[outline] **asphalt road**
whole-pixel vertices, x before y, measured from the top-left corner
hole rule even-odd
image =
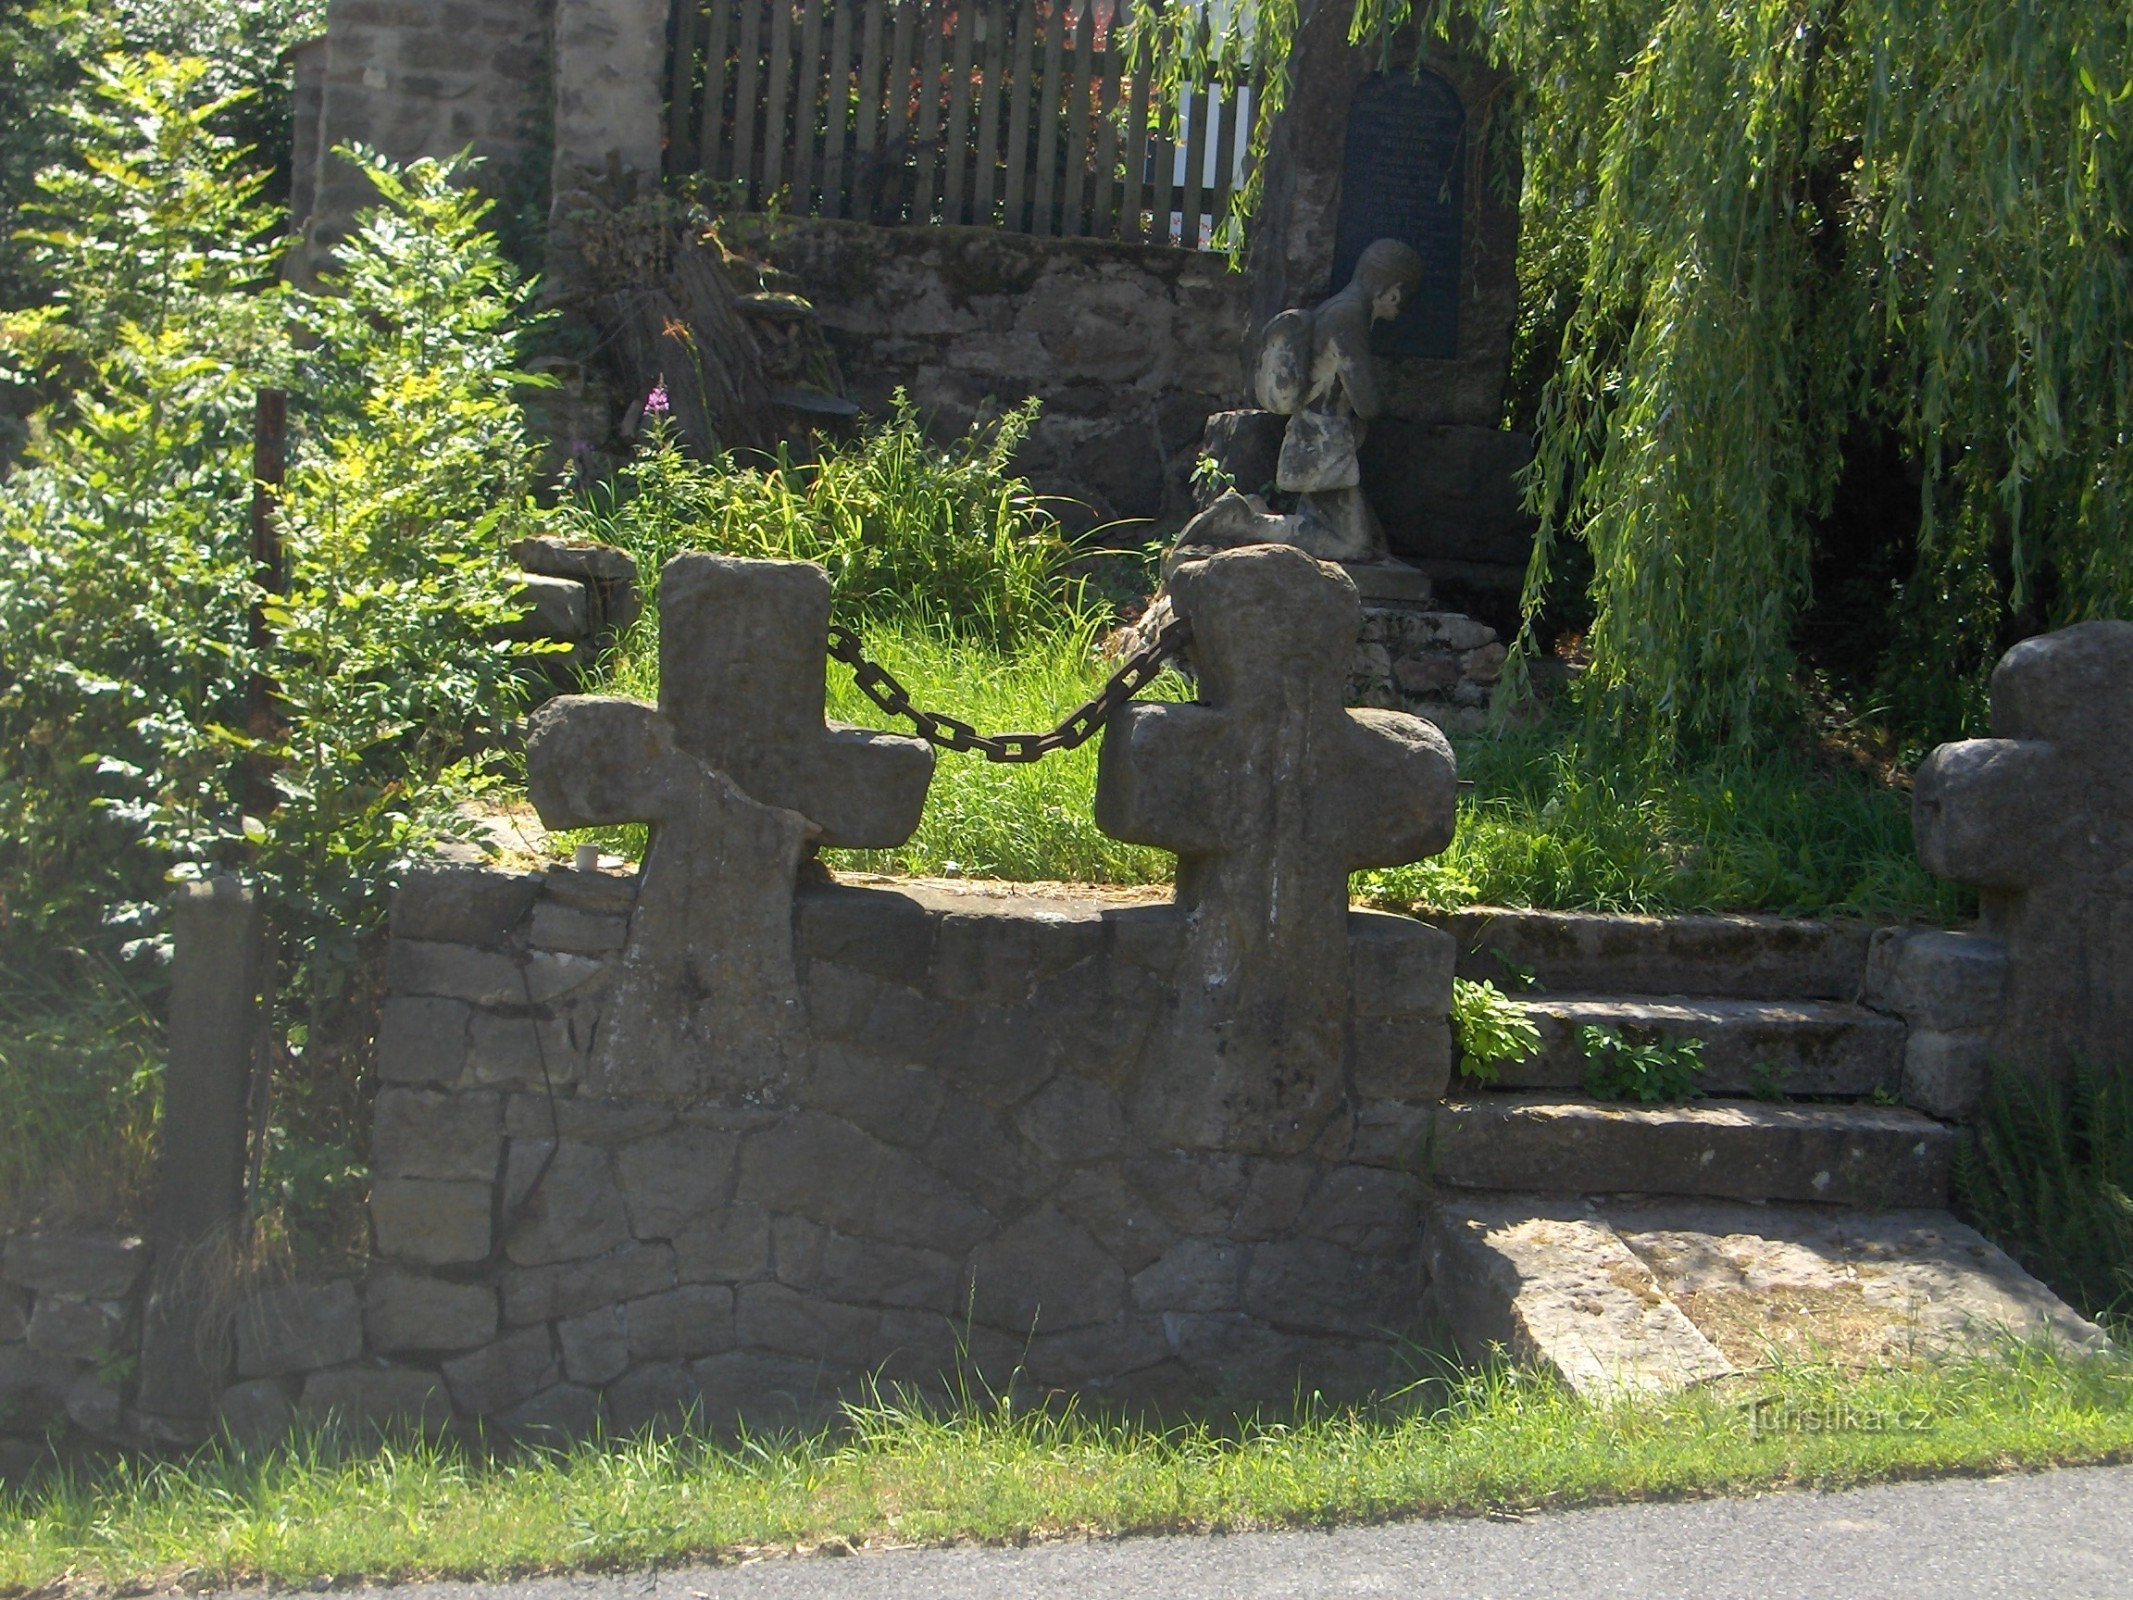
[[[1562,1596],[1585,1600],[1670,1600],[1695,1597],[1789,1600],[1831,1596],[1949,1600],[1989,1597],[2133,1598],[2133,1466],[1888,1486],[1830,1494],[1788,1492],[1752,1498],[1591,1509],[1511,1519],[1421,1521],[1323,1532],[1148,1538],[1003,1549],[966,1548],[772,1560],[740,1566],[488,1585],[424,1585],[372,1592],[399,1600],[1094,1600],[1327,1600],[1342,1596],[1399,1596],[1403,1600],[1513,1600]]]

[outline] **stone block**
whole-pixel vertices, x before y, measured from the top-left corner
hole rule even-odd
[[[639,1364],[697,1357],[733,1347],[735,1292],[723,1285],[688,1285],[627,1303],[623,1314],[630,1360]]]
[[[395,939],[388,946],[387,983],[396,994],[456,999],[478,1006],[493,1008],[542,1006],[554,1002],[609,972],[610,964],[600,959],[560,952],[536,951],[520,960],[502,951],[456,943]]]
[[[901,891],[831,884],[803,885],[795,901],[795,950],[811,966],[826,963],[910,988],[923,986],[931,966],[935,916],[913,896]],[[805,983],[811,992],[814,980],[811,969]]]
[[[1016,1110],[1015,1121],[1025,1135],[1050,1158],[1063,1163],[1082,1164],[1114,1154],[1122,1146],[1125,1135],[1125,1109],[1118,1096],[1108,1089],[1079,1076],[1060,1075]]]
[[[641,1239],[674,1238],[711,1217],[726,1201],[731,1189],[738,1141],[733,1134],[715,1129],[685,1126],[621,1148],[613,1157],[632,1232]]]
[[[753,1434],[813,1431],[839,1412],[837,1390],[842,1374],[828,1371],[819,1362],[741,1350],[710,1357],[691,1365],[691,1388],[706,1426],[726,1434],[743,1427]]]
[[[1024,1003],[1037,984],[1098,955],[1105,941],[1105,928],[1098,916],[1051,911],[1039,916],[1012,911],[949,912],[938,918],[928,992],[939,998],[962,1003],[1014,1006]]]
[[[1355,1025],[1356,1088],[1365,1099],[1393,1099],[1413,1102],[1441,1098],[1450,1083],[1453,1049],[1451,1028],[1445,1015],[1416,1014],[1403,1017],[1359,1017]]]
[[[120,1438],[123,1427],[123,1399],[121,1387],[116,1377],[98,1368],[93,1368],[77,1374],[68,1389],[63,1408],[68,1421],[77,1429],[97,1439],[112,1440]]]
[[[544,1325],[515,1330],[483,1348],[444,1362],[441,1371],[459,1411],[478,1416],[490,1416],[517,1406],[557,1380],[559,1373],[551,1332]]]
[[[505,637],[518,640],[561,640],[575,642],[589,639],[592,631],[592,598],[585,584],[574,579],[527,574],[513,600],[526,613],[503,630]]]
[[[297,1420],[306,1427],[335,1427],[359,1437],[441,1433],[451,1422],[451,1400],[436,1374],[412,1368],[363,1364],[314,1374],[305,1381],[297,1410]]]
[[[675,1236],[673,1243],[677,1275],[681,1282],[736,1282],[762,1276],[770,1267],[770,1233],[768,1217],[760,1207],[746,1202],[722,1209]]]
[[[1172,1228],[1143,1197],[1127,1186],[1114,1169],[1106,1167],[1079,1170],[1069,1175],[1054,1198],[1061,1210],[1085,1227],[1124,1271],[1136,1271],[1158,1257],[1176,1236]]]
[[[877,1311],[809,1295],[779,1283],[746,1284],[735,1292],[734,1326],[738,1344],[842,1367],[859,1367],[868,1363],[881,1317]]]
[[[643,1245],[632,1242],[596,1258],[530,1268],[508,1267],[500,1274],[499,1283],[503,1320],[508,1327],[558,1320],[672,1288],[675,1283],[675,1251],[667,1245]]]
[[[1011,1215],[1054,1193],[1062,1179],[1062,1169],[1034,1142],[1022,1136],[1008,1116],[975,1101],[951,1096],[922,1154],[927,1164],[937,1172],[954,1174],[954,1183],[995,1216]]]
[[[816,1113],[801,1113],[788,1121],[749,1136],[742,1145],[738,1196],[770,1211],[799,1215],[858,1235],[954,1252],[966,1249],[991,1230],[991,1218],[958,1189],[913,1156],[887,1146],[841,1120]]]
[[[1324,1164],[1312,1160],[1250,1162],[1244,1176],[1242,1191],[1231,1217],[1222,1230],[1229,1237],[1247,1241],[1276,1237],[1292,1232]]]
[[[1899,1014],[1914,1025],[1945,1034],[1971,1029],[1988,1029],[2000,1023],[2009,974],[2007,947],[1999,940],[1981,934],[1916,930],[1883,930],[1875,936],[1868,963],[1868,998],[1870,1004]]]
[[[496,1289],[486,1284],[465,1284],[387,1268],[374,1275],[365,1287],[363,1326],[370,1350],[383,1354],[459,1351],[475,1348],[494,1338],[499,1324]]]
[[[601,1398],[590,1388],[568,1382],[553,1385],[495,1419],[497,1425],[515,1438],[537,1443],[562,1444],[591,1437],[601,1429]]]
[[[812,1104],[853,1124],[886,1143],[908,1147],[923,1145],[935,1127],[946,1094],[939,1075],[928,1066],[909,1064],[868,1052],[862,1044],[850,1046],[818,1042],[814,1054],[814,1071],[808,1089]]]
[[[381,1091],[377,1098],[372,1168],[380,1177],[478,1181],[488,1185],[496,1179],[502,1148],[501,1100],[491,1091],[434,1092],[400,1087]]]
[[[1131,1279],[1132,1302],[1139,1310],[1153,1312],[1229,1312],[1241,1309],[1248,1251],[1245,1246],[1219,1239],[1184,1239]]]
[[[555,1330],[565,1375],[575,1383],[598,1385],[612,1381],[628,1369],[630,1361],[628,1334],[621,1307],[609,1306],[558,1323]]]
[[[417,1179],[381,1179],[374,1184],[370,1209],[377,1250],[383,1256],[418,1266],[443,1266],[478,1262],[489,1256],[492,1240],[493,1185],[487,1183]]]
[[[547,869],[543,899],[565,908],[594,915],[627,918],[636,900],[638,880],[634,872],[618,874],[602,870],[578,873],[574,868],[558,866]]]
[[[100,1361],[118,1352],[125,1320],[125,1308],[122,1302],[82,1300],[56,1294],[39,1295],[28,1322],[27,1341],[30,1347],[56,1359]]]
[[[815,1229],[806,1249],[790,1246],[784,1226],[790,1219],[781,1219],[777,1237],[778,1278],[785,1284],[844,1302],[935,1311],[946,1315],[957,1307],[962,1279],[955,1260],[939,1252],[856,1239],[830,1230]]]
[[[1430,1141],[1435,1125],[1436,1102],[1372,1101],[1359,1108],[1349,1158],[1358,1164],[1381,1166],[1409,1172],[1426,1172]]]
[[[1328,1240],[1363,1255],[1397,1255],[1419,1247],[1423,1188],[1419,1179],[1408,1174],[1367,1166],[1350,1166],[1327,1172],[1302,1210],[1296,1226],[1304,1237]]]
[[[1914,1026],[1906,1039],[1902,1083],[1903,1102],[1932,1116],[1949,1121],[1968,1121],[1976,1112],[1989,1082],[1991,1054],[1989,1036],[1981,1031],[1946,1033]]]
[[[4,1255],[0,1255],[0,1274],[19,1288],[92,1300],[122,1300],[131,1293],[148,1261],[148,1250],[141,1239],[52,1232],[19,1233],[7,1240]]]
[[[451,1087],[458,1082],[467,1054],[471,1008],[461,1000],[397,997],[387,1000],[382,1008],[377,1043],[378,1070],[382,1081],[393,1084],[415,1084]]]
[[[67,1396],[77,1370],[76,1364],[21,1345],[0,1346],[0,1431],[26,1433],[40,1431],[46,1424],[63,1415]]]
[[[504,1252],[515,1265],[526,1266],[580,1260],[605,1254],[630,1239],[627,1215],[608,1151],[579,1143],[513,1139],[507,1161],[504,1202],[505,1227]]]
[[[1105,1323],[1064,1333],[1040,1334],[1030,1341],[1025,1362],[1030,1376],[1047,1387],[1098,1387],[1168,1360],[1171,1353],[1162,1317],[1128,1315]]]
[[[1256,1174],[1264,1165],[1236,1155],[1174,1151],[1157,1155],[1129,1158],[1121,1164],[1126,1182],[1171,1226],[1188,1235],[1227,1231]]]
[[[701,1393],[689,1367],[675,1361],[636,1368],[611,1385],[604,1394],[610,1427],[616,1436],[626,1436],[645,1431],[672,1432],[685,1426],[702,1411]]]
[[[489,946],[499,945],[531,911],[542,884],[541,873],[513,872],[483,867],[425,864],[410,868],[394,889],[390,914],[392,939]]]
[[[294,1425],[296,1413],[289,1386],[280,1379],[256,1379],[238,1383],[224,1390],[216,1405],[216,1429],[241,1451],[260,1452],[286,1439]]]
[[[652,1137],[675,1124],[675,1112],[666,1106],[587,1099],[552,1099],[538,1092],[511,1096],[506,1107],[506,1132],[512,1139],[543,1140],[558,1137],[577,1144],[612,1148]]]
[[[971,1268],[973,1319],[1009,1332],[1058,1332],[1108,1321],[1124,1302],[1125,1276],[1120,1266],[1083,1226],[1048,1205],[1033,1212],[973,1253]]]
[[[235,1318],[238,1374],[246,1379],[304,1372],[352,1361],[362,1354],[363,1331],[360,1305],[355,1286],[344,1279],[320,1285],[292,1284],[251,1296],[239,1308]]]
[[[547,1008],[548,1015],[475,1013],[466,1047],[464,1082],[476,1085],[537,1091],[566,1090],[583,1079],[600,1008],[588,1001]]]
[[[1357,1018],[1443,1018],[1449,1014],[1457,945],[1452,936],[1426,923],[1386,913],[1351,911],[1348,918],[1353,1002]]]
[[[1363,1256],[1321,1239],[1276,1240],[1255,1247],[1245,1286],[1245,1309],[1255,1317],[1284,1329],[1319,1334],[1378,1336],[1403,1331],[1418,1319],[1421,1284],[1417,1269],[1395,1270],[1382,1260]]]
[[[535,907],[529,940],[535,948],[601,957],[619,952],[627,941],[628,917],[593,913],[550,901]]]

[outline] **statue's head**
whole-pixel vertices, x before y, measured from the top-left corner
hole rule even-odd
[[[1419,286],[1423,275],[1423,260],[1415,250],[1398,240],[1379,239],[1367,246],[1358,258],[1351,282],[1361,288],[1371,307],[1373,320],[1390,320]]]

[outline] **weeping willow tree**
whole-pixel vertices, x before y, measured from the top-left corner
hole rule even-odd
[[[1588,703],[1669,749],[1684,739],[1748,739],[1767,729],[1787,698],[1818,520],[1827,515],[1846,433],[1861,427],[1892,433],[1919,480],[1917,559],[1892,604],[1914,709],[1941,726],[1975,717],[1984,672],[2014,630],[2133,612],[2133,6],[2041,0],[1422,0],[1319,0],[1356,6],[1352,38],[1393,46],[1403,34],[1455,36],[1511,72],[1522,96],[1526,276],[1540,327],[1559,340],[1540,401],[1529,500],[1541,523],[1526,592],[1528,630],[1570,541],[1583,541],[1593,564]],[[1295,0],[1267,0],[1194,61],[1191,31],[1145,17],[1140,42],[1159,74],[1285,58],[1299,22]],[[1261,107],[1260,148],[1287,86],[1276,69]]]

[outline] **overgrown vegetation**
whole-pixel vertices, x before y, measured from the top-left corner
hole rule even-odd
[[[1033,400],[971,430],[944,450],[929,443],[917,410],[899,390],[889,416],[848,445],[824,445],[803,461],[781,448],[774,461],[726,455],[701,463],[686,455],[658,411],[666,402],[655,390],[649,438],[611,484],[596,485],[559,509],[562,525],[631,551],[656,598],[657,573],[680,550],[711,550],[744,557],[817,561],[831,574],[836,613],[847,622],[893,623],[946,638],[979,642],[1004,652],[1027,646],[1042,652],[1056,636],[1081,634],[1094,622],[1057,518],[1011,466],[1039,411]]]
[[[72,117],[80,163],[43,174],[29,239],[47,298],[0,318],[6,364],[51,396],[0,499],[0,961],[27,972],[66,948],[89,953],[70,981],[129,963],[126,984],[153,1002],[169,882],[232,870],[260,885],[283,957],[284,1036],[300,1068],[284,1073],[279,1144],[302,1164],[305,1142],[344,1147],[354,1136],[360,1008],[328,1052],[322,1026],[349,999],[361,939],[380,922],[391,861],[460,825],[452,804],[518,693],[522,647],[497,642],[518,581],[501,555],[527,510],[533,460],[510,365],[526,292],[482,227],[485,212],[451,164],[419,163],[401,172],[358,151],[386,201],[360,218],[331,295],[292,294],[279,287],[261,176],[229,135],[204,62],[148,56],[99,62]],[[262,587],[251,544],[253,409],[266,387],[294,389],[291,464],[274,512],[285,559],[273,593]],[[61,1029],[83,1049],[71,1071],[98,1080],[93,1037]]]
[[[1626,1031],[1586,1025],[1577,1030],[1578,1045],[1587,1065],[1583,1087],[1596,1100],[1651,1104],[1676,1103],[1701,1097],[1702,1040],[1636,1035]]]
[[[1961,1152],[1956,1185],[1965,1212],[2039,1278],[2092,1315],[2122,1318],[2133,1309],[2133,1073],[2079,1064],[2063,1084],[2002,1065],[1995,1067],[1976,1124],[1976,1138]]]
[[[2133,1447],[2133,1376],[2122,1362],[2024,1347],[2001,1359],[1951,1361],[1861,1374],[1783,1363],[1745,1383],[1605,1406],[1576,1401],[1547,1380],[1494,1368],[1423,1386],[1399,1404],[1367,1413],[1322,1407],[1227,1427],[1139,1425],[986,1400],[948,1413],[897,1403],[855,1409],[846,1432],[722,1447],[694,1438],[593,1441],[566,1451],[482,1456],[461,1448],[421,1445],[348,1453],[312,1443],[253,1457],[214,1451],[190,1461],[127,1461],[0,1500],[0,1593],[40,1592],[62,1581],[124,1591],[171,1583],[309,1585],[354,1579],[485,1578],[564,1568],[635,1569],[652,1562],[972,1539],[1007,1541],[1112,1533],[1318,1526],[1425,1513],[1475,1514],[1804,1485],[1831,1488],[1882,1478],[2122,1459]]]
[[[1458,1069],[1463,1076],[1484,1085],[1497,1081],[1505,1064],[1526,1060],[1538,1053],[1542,1041],[1538,1025],[1491,981],[1453,978],[1450,1020]]]
[[[1988,668],[2016,637],[2133,606],[2133,257],[2133,12],[2040,0],[1622,0],[1355,0],[1353,37],[1388,49],[1451,32],[1507,69],[1511,82],[1488,127],[1521,145],[1526,359],[1539,450],[1528,488],[1543,527],[1526,595],[1535,614],[1573,552],[1591,561],[1588,703],[1616,735],[1634,734],[1660,756],[1682,741],[1749,741],[1793,720],[1797,635],[1846,450],[1887,445],[1916,483],[1916,525],[1872,529],[1897,577],[1892,592],[1866,597],[1861,624],[1883,639],[1877,691],[1900,727],[1927,740],[1980,724]],[[1285,62],[1301,18],[1294,0],[1244,7],[1213,53],[1228,64]],[[1172,82],[1194,52],[1190,10],[1140,6],[1141,34]],[[1258,101],[1263,120],[1279,112],[1288,88],[1276,70]]]

